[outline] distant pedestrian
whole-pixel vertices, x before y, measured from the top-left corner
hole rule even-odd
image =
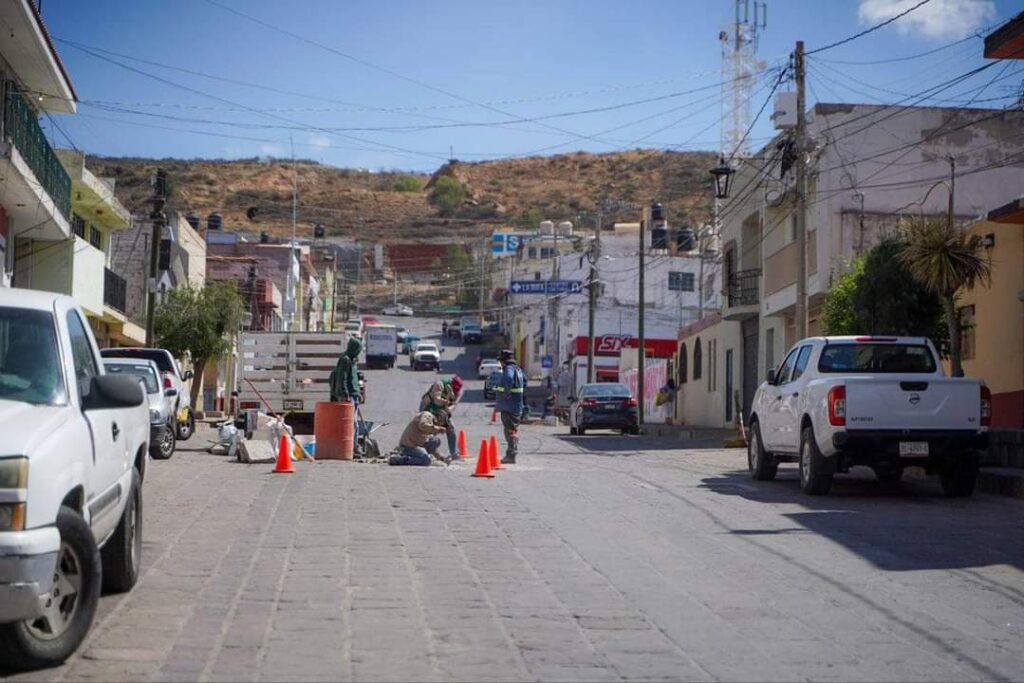
[[[495,387],[496,397],[496,408],[501,415],[504,434],[507,445],[505,457],[500,461],[504,464],[515,464],[518,452],[519,440],[518,429],[520,425],[525,406],[525,397],[526,379],[524,373],[516,363],[512,351],[504,349],[499,356],[503,367],[501,381],[499,385]]]
[[[402,466],[430,466],[433,455],[443,460],[437,453],[442,441],[437,435],[445,432],[447,428],[443,421],[443,417],[430,411],[422,411],[415,416],[402,433],[399,444],[400,453],[391,457],[389,461],[389,465]]]

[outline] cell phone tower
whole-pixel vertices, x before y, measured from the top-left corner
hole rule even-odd
[[[750,152],[749,136],[743,139],[751,122],[750,99],[756,80],[756,73],[765,67],[757,56],[759,33],[766,28],[767,10],[766,3],[747,0],[735,0],[735,20],[720,31],[719,37],[722,47],[722,115],[720,153],[725,160],[731,161],[732,157],[747,157]]]

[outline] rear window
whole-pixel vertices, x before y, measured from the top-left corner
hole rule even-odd
[[[152,349],[102,349],[100,355],[104,358],[129,358],[150,360],[155,362],[161,372],[169,372],[177,375],[176,369],[172,366],[169,354],[163,351]]]
[[[935,359],[930,349],[924,345],[884,343],[846,343],[827,345],[822,351],[818,364],[818,371],[824,373],[915,373],[930,374],[936,371]]]
[[[104,363],[107,374],[126,374],[135,376],[143,380],[148,394],[156,394],[159,390],[158,380],[151,368],[144,366],[108,362]]]
[[[606,383],[601,384],[586,386],[581,393],[582,396],[591,397],[630,397],[630,390],[625,386],[620,384]]]

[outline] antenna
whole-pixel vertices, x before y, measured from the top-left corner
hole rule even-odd
[[[748,156],[750,152],[749,141],[742,138],[750,125],[751,116],[749,103],[754,84],[754,74],[765,66],[757,57],[757,51],[760,31],[767,27],[767,3],[754,1],[751,17],[751,0],[735,0],[735,21],[721,30],[719,36],[722,47],[722,125],[720,143],[720,156],[727,159],[733,156]]]

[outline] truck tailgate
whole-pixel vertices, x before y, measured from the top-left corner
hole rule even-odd
[[[905,378],[853,378],[846,380],[846,395],[847,425],[849,429],[975,430],[980,427],[980,382],[975,379],[930,377],[914,380]]]

